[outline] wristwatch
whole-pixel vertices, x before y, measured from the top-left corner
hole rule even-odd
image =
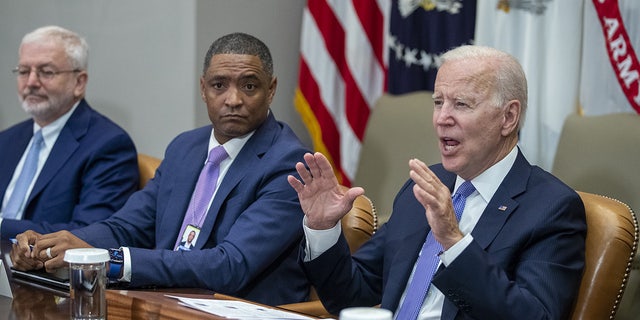
[[[122,276],[124,260],[123,250],[120,248],[116,249],[112,248],[108,250],[110,258],[109,263],[109,267],[108,278],[113,281],[119,280]]]

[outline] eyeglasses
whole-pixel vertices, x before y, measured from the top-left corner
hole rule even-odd
[[[67,73],[76,73],[82,71],[78,69],[56,71],[52,69],[46,68],[35,68],[35,72],[39,80],[44,81],[52,80],[55,77],[60,74]],[[32,68],[22,67],[17,67],[12,70],[12,73],[16,75],[17,78],[23,80],[28,78],[32,72]]]

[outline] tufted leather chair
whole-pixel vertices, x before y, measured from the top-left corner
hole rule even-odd
[[[353,253],[365,242],[370,239],[377,229],[378,225],[376,208],[367,196],[363,195],[358,197],[357,197],[350,212],[342,218],[341,225],[344,235],[350,248],[351,253]]]
[[[579,114],[571,114],[566,119],[559,140],[553,166],[552,173],[576,190],[605,195],[620,200],[637,212],[640,208],[640,177],[637,173],[637,168],[640,163],[640,116],[633,113],[620,113],[595,116],[583,116]],[[640,307],[640,255],[636,254],[631,269],[625,292],[616,315],[616,319],[621,320],[639,319]]]
[[[156,169],[160,164],[161,160],[157,158],[153,157],[149,155],[138,153],[138,163],[140,179],[139,185],[139,189],[142,189],[150,179],[154,177]]]
[[[614,319],[627,284],[634,255],[637,249],[638,241],[638,225],[635,215],[629,206],[624,203],[614,199],[590,193],[578,191],[585,206],[587,223],[586,258],[585,268],[576,303],[571,319]]]
[[[357,198],[354,202],[352,209],[342,218],[341,223],[343,233],[348,243],[351,252],[354,252],[376,232],[378,226],[377,215],[375,207],[371,201],[367,196],[363,195]],[[333,317],[323,306],[316,293],[312,288],[310,295],[309,301],[305,302],[288,304],[279,306],[280,307],[289,310],[319,317]]]

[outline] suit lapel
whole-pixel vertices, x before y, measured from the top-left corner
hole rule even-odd
[[[272,113],[270,113],[263,125],[259,127],[250,139],[246,143],[223,178],[217,190],[213,201],[205,219],[199,238],[204,239],[209,239],[216,223],[223,204],[229,196],[232,190],[238,186],[242,180],[251,169],[259,166],[259,162],[269,148],[271,147],[278,125]],[[195,248],[201,250],[208,241],[197,241]]]
[[[59,172],[61,167],[65,164],[79,146],[81,140],[88,130],[90,119],[90,109],[85,100],[81,100],[78,106],[62,129],[35,183],[27,203],[40,193],[53,177]]]
[[[519,150],[518,155],[514,164],[509,172],[494,194],[473,230],[472,234],[476,242],[484,249],[488,247],[502,228],[510,214],[517,208],[519,204],[514,198],[526,190],[526,184],[530,175],[531,167]]]
[[[156,236],[156,240],[161,248],[173,249],[179,232],[187,210],[200,173],[203,167],[207,154],[208,144],[211,132],[211,127],[209,126],[201,129],[201,133],[192,144],[180,150],[185,152],[178,157],[174,158],[172,162],[163,170],[172,172],[165,175],[170,178],[165,178],[162,183],[170,186],[168,194],[164,195],[170,199],[167,204],[166,210],[161,213],[162,217],[157,219],[159,232],[168,232],[174,235],[173,237],[168,237],[161,235]]]
[[[397,308],[401,297],[404,291],[413,268],[423,244],[430,229],[425,217],[424,224],[421,222],[414,224],[420,226],[418,230],[406,234],[406,236],[394,240],[395,253],[389,264],[389,279],[386,283],[383,289],[384,294],[382,304],[385,307],[394,310]]]

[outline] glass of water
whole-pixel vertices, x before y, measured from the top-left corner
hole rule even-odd
[[[83,319],[102,320],[106,319],[106,297],[105,293],[107,277],[106,275],[109,258],[108,250],[104,249],[90,248],[67,249],[63,260],[69,263],[70,286],[71,310],[71,319]]]

